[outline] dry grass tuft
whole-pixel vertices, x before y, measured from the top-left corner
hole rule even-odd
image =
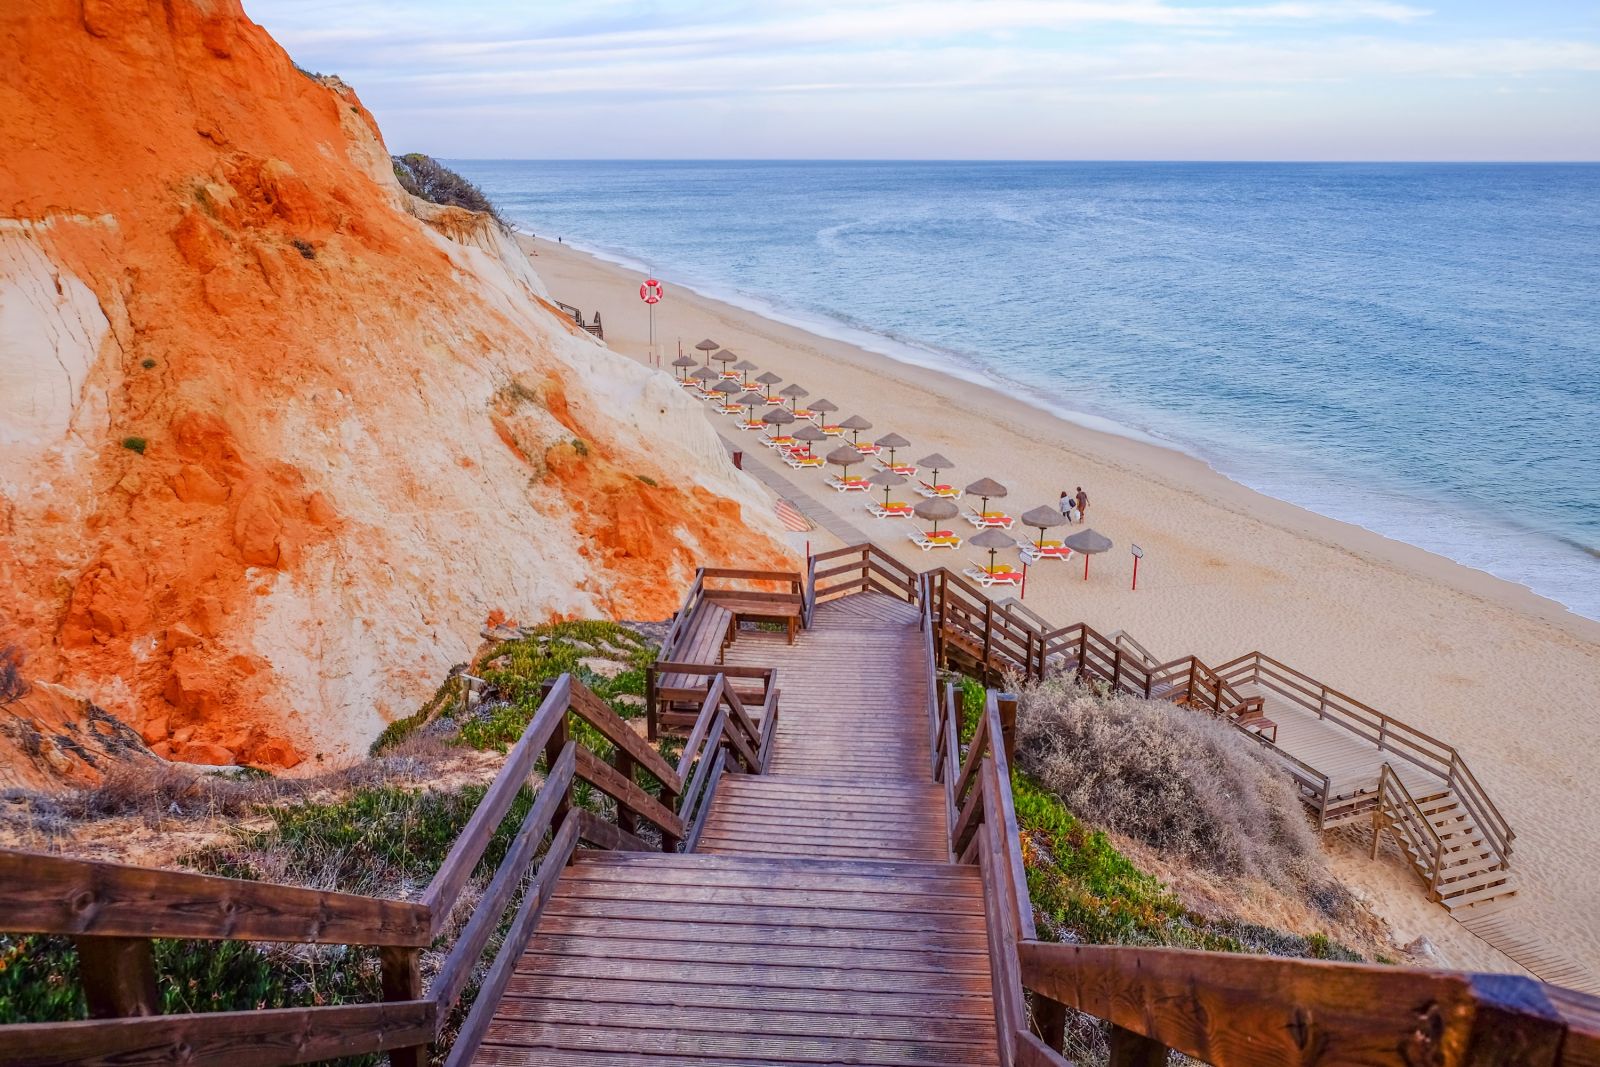
[[[1289,781],[1231,727],[1201,713],[1163,702],[1105,694],[1068,679],[1054,679],[1021,688],[1018,721],[1018,764],[1084,820],[1157,849],[1163,855],[1228,877],[1259,879],[1280,888],[1306,890],[1329,881],[1320,847]]]

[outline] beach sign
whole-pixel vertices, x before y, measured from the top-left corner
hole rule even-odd
[[[1133,573],[1131,590],[1136,592],[1137,586],[1138,565],[1144,554],[1142,548],[1136,544],[1130,543],[1131,552],[1133,557]]]

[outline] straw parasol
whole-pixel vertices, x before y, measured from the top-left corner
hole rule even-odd
[[[917,467],[928,468],[932,470],[932,485],[939,485],[938,474],[940,470],[952,468],[956,465],[952,461],[938,453],[934,453],[917,461]]]
[[[743,387],[747,389],[750,388],[748,378],[749,372],[758,369],[756,365],[750,361],[742,359],[733,365],[732,369],[741,373]]]
[[[889,466],[895,466],[895,451],[900,448],[909,447],[910,442],[901,435],[892,432],[874,441],[875,445],[889,450]]]
[[[794,422],[798,419],[793,413],[783,407],[778,407],[766,412],[762,417],[762,421],[775,428]],[[774,433],[772,437],[776,438],[779,434]]]
[[[671,363],[675,368],[679,368],[677,372],[680,381],[683,380],[685,369],[698,366],[692,357],[685,355],[680,355]]]
[[[715,379],[718,375],[707,366],[703,366],[698,368],[688,376],[699,381],[705,381]]]
[[[1045,530],[1065,523],[1066,519],[1057,508],[1042,505],[1026,512],[1021,516],[1021,520],[1025,525],[1039,529],[1040,534],[1037,546],[1042,548]]]
[[[979,511],[980,516],[987,511],[987,500],[991,498],[1002,498],[1006,496],[1008,491],[1004,485],[991,478],[984,477],[967,486],[965,490],[966,494],[979,496],[982,502]]]
[[[695,345],[695,348],[705,354],[706,360],[706,365],[709,366],[709,354],[720,347],[716,342],[709,339],[705,339]]]
[[[789,398],[792,409],[799,398],[809,395],[809,391],[797,384],[792,384],[779,391],[779,395]]]
[[[726,364],[730,363],[740,358],[734,352],[727,350],[722,350],[711,355],[711,358],[723,363],[726,371]]]
[[[783,380],[781,376],[769,371],[757,376],[755,381],[761,385],[770,393],[771,387],[779,382]]]
[[[953,501],[945,498],[927,498],[916,504],[913,510],[916,515],[933,523],[933,528],[929,534],[934,534],[940,532],[938,524],[939,520],[949,519],[957,515],[960,507]]]
[[[890,490],[907,482],[906,478],[888,470],[880,470],[867,479],[869,483],[884,489],[885,497],[884,503],[887,508],[890,504]]]
[[[1113,546],[1113,541],[1092,529],[1086,529],[1063,539],[1063,544],[1074,551],[1083,554],[1085,558],[1084,580],[1088,579],[1089,563],[1089,556],[1110,550]]]
[[[754,420],[754,409],[765,404],[766,399],[764,395],[753,391],[742,394],[733,402],[748,409],[747,420]]]
[[[1014,541],[1009,535],[999,529],[989,528],[981,531],[968,539],[967,544],[989,549],[989,561],[988,572],[992,575],[995,571],[995,557],[998,550],[1005,548],[1014,547]]]
[[[843,469],[842,479],[848,480],[848,470],[850,466],[863,460],[861,454],[851,446],[841,446],[828,454],[825,458],[826,462],[839,466]]]
[[[732,394],[740,391],[739,383],[728,379],[724,379],[719,381],[711,387],[712,391],[724,395],[724,399]]]
[[[852,444],[859,444],[859,432],[872,428],[872,424],[864,418],[858,415],[853,415],[839,424],[843,428],[852,431]]]
[[[815,425],[808,423],[792,432],[792,436],[797,440],[811,443],[828,440],[828,435]]]
[[[809,403],[808,407],[811,411],[825,415],[830,412],[839,410],[838,406],[825,398],[821,398],[816,401]]]

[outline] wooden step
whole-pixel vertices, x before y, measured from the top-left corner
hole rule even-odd
[[[981,876],[970,864],[579,852],[558,881],[542,922],[521,958],[474,1061],[479,1064],[547,1063],[583,1067],[643,1062],[745,1065],[823,1063],[932,1067],[998,1064]]]

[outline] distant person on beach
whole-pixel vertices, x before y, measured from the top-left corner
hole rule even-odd
[[[1059,505],[1061,513],[1069,524],[1078,522],[1079,515],[1075,499],[1063,490],[1059,498]]]
[[[1088,496],[1080,485],[1076,492],[1075,503],[1079,516],[1078,521],[1086,521],[1087,511],[1089,504]]]

